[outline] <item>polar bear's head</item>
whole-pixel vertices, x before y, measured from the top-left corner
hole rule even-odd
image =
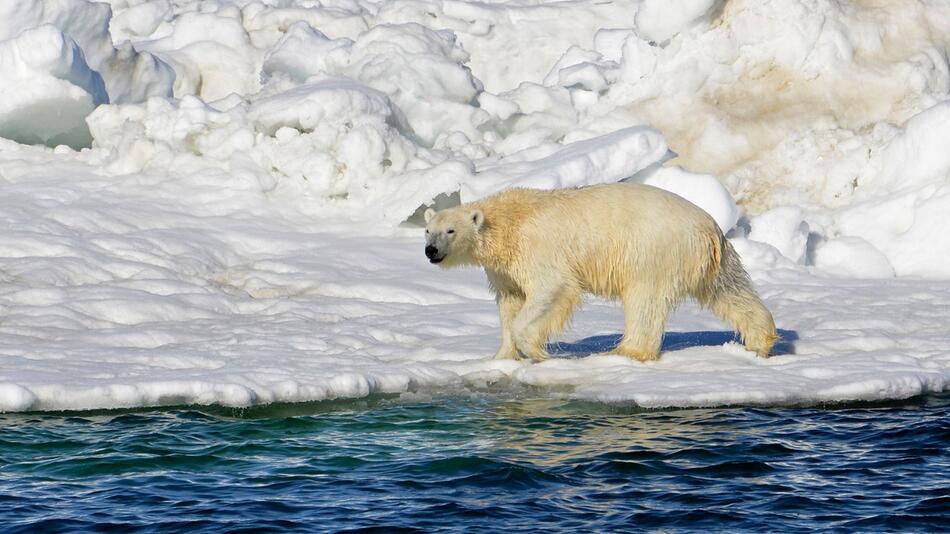
[[[472,263],[471,254],[471,249],[475,239],[484,224],[484,213],[480,210],[461,206],[437,212],[429,208],[425,213],[426,229],[425,227],[426,241],[425,254],[431,263],[446,267]]]

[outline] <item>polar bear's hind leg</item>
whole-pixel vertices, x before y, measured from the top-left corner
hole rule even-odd
[[[707,306],[718,316],[738,331],[746,347],[762,357],[768,357],[778,338],[774,319],[755,291],[748,275],[741,264],[738,255],[728,240],[722,238],[721,243],[722,249],[721,268],[717,274],[697,297],[703,305]]]

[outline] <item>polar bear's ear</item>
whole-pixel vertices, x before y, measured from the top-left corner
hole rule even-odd
[[[470,219],[476,230],[480,230],[484,222],[484,215],[481,210],[475,209],[470,214]]]
[[[436,212],[433,208],[428,208],[424,213],[424,219],[427,224],[434,216],[435,216]]]

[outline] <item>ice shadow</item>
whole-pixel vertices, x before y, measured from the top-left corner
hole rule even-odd
[[[726,343],[740,341],[737,334],[732,331],[698,331],[694,332],[665,332],[661,348],[662,352],[679,350],[692,347],[703,346],[720,346]],[[607,334],[589,337],[573,342],[557,342],[548,344],[547,349],[550,355],[569,358],[578,358],[598,353],[608,352],[614,349],[620,342],[622,334]],[[799,338],[797,331],[778,329],[780,339],[773,348],[772,356],[794,354],[795,350],[794,344]]]

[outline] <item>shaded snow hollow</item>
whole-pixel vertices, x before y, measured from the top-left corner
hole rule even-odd
[[[88,409],[214,403],[231,406],[341,398],[429,389],[539,386],[546,394],[651,407],[809,403],[902,398],[946,389],[950,373],[950,217],[950,66],[950,6],[938,2],[797,0],[575,2],[400,0],[381,2],[176,2],[29,0],[0,6],[0,268],[0,411]],[[763,361],[744,351],[714,317],[687,304],[672,318],[660,362],[642,363],[594,354],[611,348],[621,327],[619,308],[593,299],[552,348],[557,357],[540,364],[493,361],[499,322],[483,276],[475,270],[441,271],[424,262],[419,231],[398,225],[432,199],[469,201],[511,186],[567,187],[620,181],[640,181],[679,193],[709,212],[733,240],[786,338],[775,357]]]

